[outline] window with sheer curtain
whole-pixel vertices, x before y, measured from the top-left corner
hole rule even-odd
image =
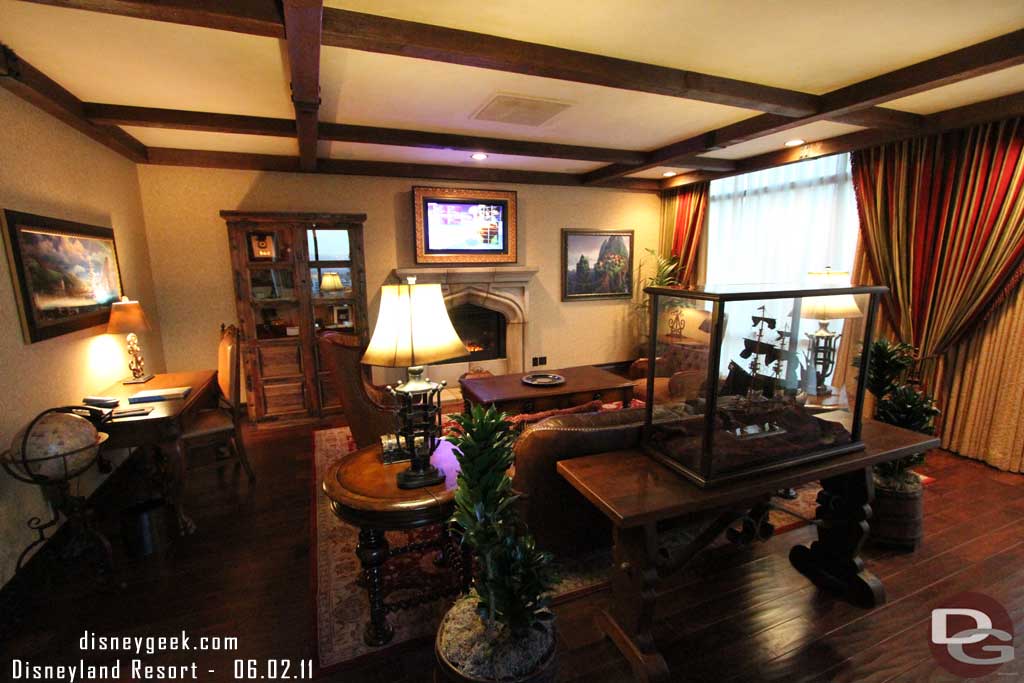
[[[707,280],[708,284],[765,283],[791,283],[812,285],[809,273],[830,267],[833,271],[850,271],[853,265],[858,236],[858,220],[848,154],[821,158],[713,181],[710,190],[707,242]],[[743,337],[749,334],[749,315],[758,315],[756,303],[737,302],[728,305],[726,313],[729,317],[722,355],[723,369],[743,350]],[[776,301],[764,314],[787,324],[792,301]],[[832,330],[841,331],[841,321],[833,321]]]

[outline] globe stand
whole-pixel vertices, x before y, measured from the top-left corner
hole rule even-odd
[[[98,461],[100,445],[106,440],[107,435],[93,431],[94,441],[61,453],[50,455],[30,455],[29,440],[37,424],[52,413],[70,413],[87,420],[97,427],[107,418],[107,414],[97,410],[78,407],[66,407],[46,410],[31,421],[21,436],[20,447],[0,454],[0,464],[8,474],[19,481],[39,486],[52,511],[52,517],[48,522],[34,515],[25,523],[37,536],[19,555],[16,565],[16,576],[34,549],[48,540],[47,531],[58,526],[62,518],[66,519],[70,538],[60,550],[61,561],[77,560],[93,549],[99,550],[98,574],[102,578],[113,574],[113,555],[109,540],[94,527],[90,519],[88,502],[86,497],[71,495],[70,480],[82,474]]]

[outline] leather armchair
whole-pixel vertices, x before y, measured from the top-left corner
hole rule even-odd
[[[358,447],[362,448],[378,443],[381,435],[396,430],[397,401],[381,387],[372,384],[369,368],[359,363],[365,348],[359,336],[334,332],[322,333],[318,340],[321,356],[331,373],[335,388],[339,394],[349,426]]]
[[[644,419],[644,409],[622,410],[551,417],[527,427],[515,443],[515,474],[512,487],[523,494],[520,511],[539,547],[560,555],[573,555],[611,544],[610,522],[598,510],[557,473],[557,463],[561,460],[639,446]]]
[[[670,400],[691,399],[698,397],[706,380],[709,357],[709,348],[703,345],[680,345],[672,344],[662,355],[655,358],[654,398],[656,402],[665,402]],[[631,365],[629,375],[634,382],[634,397],[640,400],[646,400],[647,386],[647,376],[650,360],[646,358],[640,358]]]

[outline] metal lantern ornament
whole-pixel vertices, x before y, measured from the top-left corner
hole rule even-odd
[[[408,376],[405,382],[388,389],[399,403],[397,442],[410,461],[410,467],[397,475],[397,485],[404,489],[413,489],[443,483],[445,476],[429,462],[440,436],[441,406],[441,392],[445,386],[445,382],[433,382],[424,376],[423,365],[468,355],[469,351],[456,332],[450,320],[439,284],[415,284],[416,277],[410,277],[407,284],[382,286],[378,318],[370,343],[361,360],[363,364],[385,367],[408,367]]]

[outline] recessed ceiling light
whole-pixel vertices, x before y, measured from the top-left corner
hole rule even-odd
[[[471,155],[471,158],[478,161],[486,160],[489,156],[485,153],[479,152]]]
[[[662,173],[662,176],[668,178],[673,177],[677,175],[677,172],[673,171],[666,171]]]
[[[784,143],[786,147],[794,147],[799,146],[805,144],[805,140],[797,138],[787,141]]]

